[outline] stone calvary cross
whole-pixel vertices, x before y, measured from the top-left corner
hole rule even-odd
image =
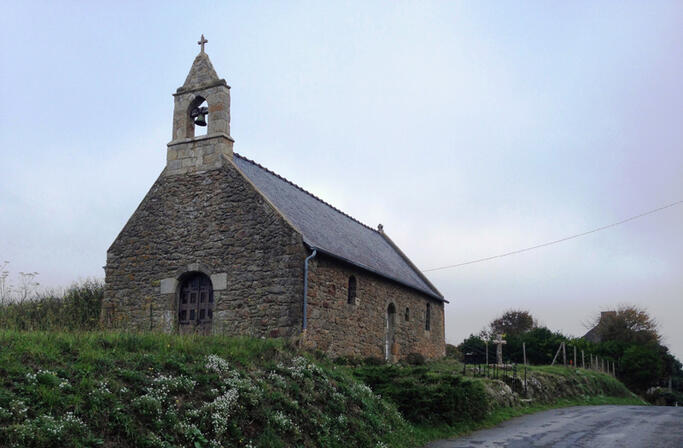
[[[503,340],[503,335],[499,334],[496,340],[492,341],[497,345],[496,351],[497,359],[497,364],[501,366],[503,362],[502,357],[502,351],[503,345],[507,343],[505,342],[507,341]]]
[[[202,33],[200,41],[197,42],[197,44],[201,46],[201,53],[203,53],[205,52],[204,48],[206,43],[208,43],[208,40],[206,39],[205,38],[203,34]]]

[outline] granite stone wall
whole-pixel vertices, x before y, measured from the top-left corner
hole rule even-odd
[[[445,356],[444,304],[412,289],[329,257],[319,256],[310,261],[309,270],[308,313],[308,328],[305,340],[309,347],[323,351],[332,356],[377,357],[384,359],[385,354],[387,310],[391,302],[397,311],[394,317],[394,343],[390,350],[392,362],[401,359],[412,353],[420,353],[429,358]],[[357,284],[357,296],[353,303],[348,304],[348,284],[351,275],[355,276]],[[431,304],[430,330],[425,329],[426,310],[427,303]],[[408,320],[406,320],[406,307],[408,311]]]
[[[225,160],[221,168],[192,174],[168,175],[162,173],[108,251],[102,321],[105,325],[133,329],[173,332],[177,330],[178,281],[189,272],[205,272],[213,282],[215,304],[212,333],[274,337],[297,335],[300,331],[303,288],[303,266],[306,253],[301,237],[243,176],[231,161]]]

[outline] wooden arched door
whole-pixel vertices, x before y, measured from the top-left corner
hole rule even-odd
[[[194,333],[210,334],[212,325],[214,298],[212,284],[210,278],[204,274],[200,273],[194,273],[185,277],[181,282],[178,312],[179,332],[183,334]]]

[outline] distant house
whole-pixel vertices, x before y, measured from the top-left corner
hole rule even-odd
[[[588,331],[582,338],[586,340],[593,343],[597,343],[601,342],[601,332],[602,328],[610,318],[614,318],[618,315],[616,311],[602,311],[600,319],[597,325]]]
[[[233,152],[234,141],[230,135],[230,86],[218,76],[202,47],[183,86],[176,90],[172,140],[167,146],[167,165],[108,251],[102,321],[105,325],[165,332],[246,335],[257,337],[300,337],[305,345],[335,356],[381,357],[394,361],[415,352],[431,358],[445,355],[444,297],[384,232],[382,226],[372,229],[259,164]],[[195,127],[208,125],[207,135],[195,135]]]

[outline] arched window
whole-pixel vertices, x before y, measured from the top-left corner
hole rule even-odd
[[[409,321],[410,319],[410,311],[408,307],[406,307],[405,310],[404,317],[405,321]]]
[[[355,300],[357,296],[357,282],[356,277],[352,275],[352,276],[349,277],[348,286],[348,292],[347,303],[350,304],[355,304]]]
[[[210,333],[211,327],[214,301],[212,284],[210,278],[203,273],[195,272],[187,275],[181,280],[178,313],[178,317],[179,329],[181,333],[195,332]]]
[[[431,304],[427,302],[426,307],[425,326],[425,330],[429,331],[431,328]]]
[[[390,303],[387,308],[386,323],[385,351],[385,359],[388,361],[392,361],[392,352],[395,341],[395,332],[396,308],[394,304]]]

